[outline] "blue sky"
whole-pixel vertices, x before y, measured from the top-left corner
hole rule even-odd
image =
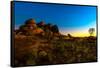
[[[32,3],[16,2],[15,3],[14,8],[15,24],[15,28],[17,28],[21,25],[24,24],[24,23],[27,19],[32,18],[36,20],[36,22],[45,21],[45,23],[49,23],[56,24],[59,28],[61,33],[64,34],[71,33],[72,35],[74,31],[74,33],[77,32],[75,33],[79,32],[81,33],[83,29],[83,32],[88,31],[88,29],[94,27],[92,28],[96,28],[96,7],[94,6],[95,7],[91,6],[81,6],[73,5],[75,6],[71,5],[64,5],[48,4]]]

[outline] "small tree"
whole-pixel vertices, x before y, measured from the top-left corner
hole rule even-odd
[[[68,36],[68,37],[72,38],[72,35],[71,34],[67,34]]]
[[[93,35],[95,31],[95,28],[89,28],[89,32],[90,36],[94,36]]]
[[[57,25],[53,25],[51,29],[52,32],[55,33],[59,33],[59,30]]]

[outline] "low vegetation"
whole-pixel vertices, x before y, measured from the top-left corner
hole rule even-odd
[[[42,27],[42,26],[38,24],[38,29],[39,27],[41,30],[36,33],[35,34],[33,29],[32,28],[32,32],[31,31],[28,33],[29,30],[26,29],[27,27],[26,25],[24,30],[22,27],[21,30],[17,30],[16,29],[14,38],[15,40],[14,46],[15,58],[14,56],[15,60],[14,62],[15,66],[19,66],[36,65],[43,65],[60,64],[74,63],[89,62],[93,62],[97,61],[97,50],[96,41],[96,37],[91,36],[89,37],[72,37],[69,33],[68,36],[65,36],[60,34],[57,26],[54,26],[53,30],[51,30],[51,32],[48,26],[44,27]],[[42,25],[44,25],[43,23],[42,21]],[[55,29],[57,30],[54,31],[54,29]],[[37,28],[37,27],[35,28],[36,30]],[[32,33],[33,34],[29,34],[31,33]],[[49,25],[50,27],[50,24]],[[25,32],[27,33],[24,33]],[[47,33],[48,32],[50,33]]]

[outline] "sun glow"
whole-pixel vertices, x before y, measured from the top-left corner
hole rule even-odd
[[[74,37],[86,37],[90,36],[89,32],[85,32],[79,31],[81,32],[75,31],[73,32],[62,32],[64,33],[61,33],[65,35],[70,34]],[[93,36],[96,36],[96,32],[95,33],[94,31]]]
[[[91,35],[87,32],[74,32],[70,34],[73,36],[78,37],[87,37]],[[93,33],[93,36],[96,36],[96,33]]]
[[[95,30],[93,34],[93,36],[96,36],[96,30],[97,32],[96,27],[96,21],[92,21],[94,22],[90,22],[92,23],[88,25],[83,27],[75,28],[70,30],[66,29],[62,29],[60,32],[62,33],[60,34],[68,35],[66,34],[70,34],[75,37],[86,37],[90,36],[89,31],[88,32],[89,28],[94,28]]]

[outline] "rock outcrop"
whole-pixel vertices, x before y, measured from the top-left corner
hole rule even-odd
[[[22,35],[29,35],[27,36],[34,35],[41,35],[50,39],[50,37],[59,35],[59,33],[60,35],[59,30],[57,25],[53,25],[49,23],[47,24],[46,25],[44,21],[42,21],[38,23],[35,23],[37,22],[33,19],[29,19],[25,21],[25,24],[21,25],[18,30],[14,30],[17,31],[14,33]]]

